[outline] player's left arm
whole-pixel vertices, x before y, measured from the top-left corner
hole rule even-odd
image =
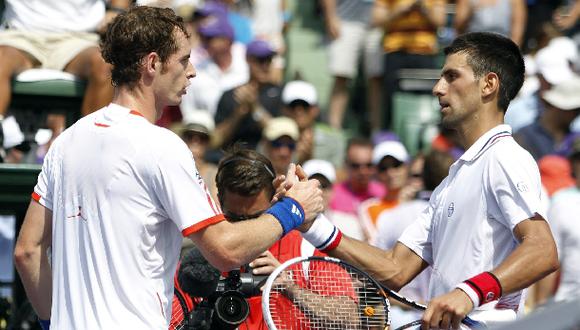
[[[503,295],[509,294],[524,289],[558,269],[559,265],[556,246],[550,229],[547,221],[537,214],[535,216],[519,223],[513,230],[515,236],[520,243],[518,247],[495,269],[491,271],[497,278],[501,285]]]
[[[535,216],[519,223],[514,229],[514,234],[520,243],[518,247],[497,267],[489,272],[492,274],[489,280],[495,277],[501,289],[501,295],[506,295],[524,289],[558,269],[558,260],[556,246],[547,222],[537,213]],[[438,328],[440,327],[446,329],[450,326],[457,330],[462,319],[476,307],[473,300],[462,290],[457,288],[450,292],[435,298],[430,301],[427,309],[422,318],[423,323],[421,329]]]

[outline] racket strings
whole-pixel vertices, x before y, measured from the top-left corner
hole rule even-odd
[[[347,267],[338,264],[322,261],[312,260],[307,262],[295,264],[279,274],[272,289],[269,306],[272,318],[279,329],[384,329],[388,322],[388,304],[381,289],[365,276]]]

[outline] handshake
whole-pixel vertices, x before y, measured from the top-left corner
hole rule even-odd
[[[317,216],[324,211],[324,205],[320,183],[315,179],[309,179],[300,165],[293,164],[290,164],[286,175],[280,175],[275,178],[273,182],[276,192],[272,200],[273,206],[265,213],[270,213],[276,217],[282,226],[284,234],[293,229],[297,229],[305,233],[312,225]]]

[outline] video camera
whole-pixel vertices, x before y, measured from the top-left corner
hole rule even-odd
[[[227,276],[222,276],[218,270],[209,264],[196,248],[185,256],[182,262],[178,278],[183,291],[193,297],[201,297],[202,301],[190,312],[187,328],[205,330],[221,329],[226,330],[235,329],[246,320],[249,314],[249,305],[245,298],[261,295],[260,287],[265,283],[267,276],[261,276],[253,275],[250,266],[242,267],[243,271],[237,270],[230,271]]]

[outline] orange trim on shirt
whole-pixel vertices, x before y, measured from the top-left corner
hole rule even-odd
[[[40,202],[41,196],[35,192],[32,192],[31,196],[32,198],[33,199],[38,202]]]
[[[196,232],[209,226],[222,221],[226,219],[224,215],[223,214],[219,214],[199,222],[193,225],[182,230],[182,234],[184,237]]]
[[[144,117],[143,114],[136,110],[130,110],[129,114],[135,115],[139,116]]]

